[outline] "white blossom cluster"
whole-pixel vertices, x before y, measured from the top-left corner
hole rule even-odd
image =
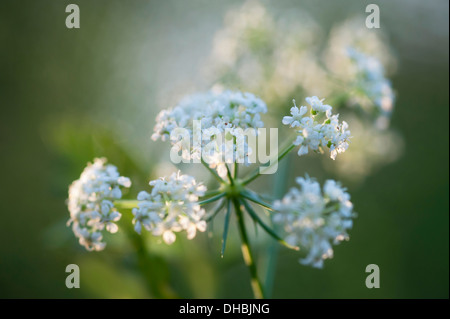
[[[329,31],[316,21],[311,13],[292,7],[282,15],[274,15],[267,5],[257,0],[246,0],[241,6],[229,11],[224,21],[224,27],[216,33],[209,63],[205,67],[211,83],[228,87],[238,87],[245,91],[255,92],[274,109],[283,109],[285,104],[281,101],[297,96],[300,91],[306,96],[322,96],[333,97],[333,111],[344,116],[352,129],[352,151],[345,153],[335,165],[323,158],[326,166],[336,172],[336,166],[347,179],[361,181],[373,171],[371,167],[379,167],[398,158],[403,149],[394,145],[403,142],[403,138],[389,127],[389,113],[393,112],[395,98],[389,99],[391,90],[384,85],[377,86],[384,95],[374,94],[367,95],[364,91],[377,92],[363,81],[359,80],[358,67],[349,57],[348,48],[353,48],[379,61],[385,71],[384,77],[388,78],[394,74],[397,67],[396,58],[388,44],[387,34],[380,29],[369,29],[365,27],[365,15],[350,17],[333,25]],[[364,121],[364,136],[370,130],[370,139],[382,143],[381,147],[374,147],[361,136],[357,136],[354,125],[355,121]],[[277,120],[268,116],[265,124],[270,126]],[[385,111],[383,107],[388,110],[392,100],[391,111]],[[350,114],[355,115],[351,121]]]
[[[373,112],[375,116],[378,116],[377,123],[380,128],[386,128],[392,111],[395,100],[395,95],[390,81],[385,76],[385,72],[383,66],[379,60],[372,56],[367,55],[353,48],[348,48],[347,53],[354,66],[354,81],[353,85],[356,91],[356,96],[361,95],[367,99],[359,102],[363,107],[370,108],[371,106],[375,106]]]
[[[322,191],[319,183],[309,178],[304,178],[300,177],[295,180],[301,186],[298,188],[294,187],[286,194],[282,200],[278,200],[273,203],[275,211],[273,218],[274,223],[281,225],[286,233],[285,240],[290,244],[306,249],[309,252],[305,258],[300,259],[300,263],[322,269],[324,260],[333,257],[333,250],[332,246],[344,240],[348,240],[349,236],[347,232],[352,227],[354,214],[350,196],[340,184],[333,180],[326,180]]]
[[[298,134],[297,138],[292,144],[300,146],[298,154],[300,156],[307,154],[310,148],[314,151],[322,151],[324,147],[330,148],[330,157],[334,160],[338,153],[344,152],[348,147],[348,141],[350,137],[350,132],[348,129],[348,125],[345,121],[339,122],[339,115],[332,115],[332,106],[324,104],[317,96],[307,97],[306,100],[310,105],[310,116],[306,116],[309,108],[305,106],[297,107],[294,100],[294,105],[290,111],[292,116],[284,116],[282,123],[288,125],[296,130]]]
[[[149,184],[153,187],[151,193],[143,191],[139,193],[137,198],[139,202],[138,207],[131,210],[134,216],[133,223],[136,232],[140,234],[143,227],[155,236],[162,236],[162,238],[167,244],[171,244],[175,241],[176,237],[175,233],[186,230],[188,239],[193,239],[198,231],[204,232],[206,230],[205,211],[198,203],[198,198],[204,195],[206,190],[205,186],[196,182],[193,176],[186,175],[182,175],[178,172],[171,175],[169,177],[151,181]]]
[[[273,107],[281,106],[280,98],[293,95],[300,87],[310,95],[324,92],[323,87],[327,79],[326,73],[322,70],[318,62],[317,39],[322,37],[323,31],[318,23],[313,19],[311,14],[297,8],[292,8],[279,19],[272,14],[261,1],[251,0],[244,1],[241,7],[228,11],[224,21],[224,27],[216,33],[209,62],[205,66],[207,76],[214,83],[222,84],[226,87],[238,87],[253,92],[260,92],[262,98]]]
[[[70,218],[67,225],[72,225],[72,229],[74,233],[79,239],[79,243],[88,250],[92,250],[99,251],[104,249],[106,245],[102,240],[102,232],[105,228],[110,233],[116,233],[119,227],[114,223],[121,219],[121,215],[114,206],[113,201],[122,197],[121,187],[129,188],[131,184],[130,178],[120,176],[116,167],[110,164],[106,165],[106,158],[96,158],[93,163],[89,163],[82,173],[79,179],[74,181],[69,188],[68,208],[70,213]]]
[[[200,159],[203,155],[211,168],[215,168],[222,177],[226,175],[225,163],[235,162],[242,163],[248,163],[248,156],[252,151],[245,141],[244,130],[261,128],[264,124],[261,119],[261,113],[267,113],[267,107],[264,102],[251,93],[235,92],[227,90],[219,93],[211,91],[206,93],[195,94],[184,98],[174,109],[163,110],[158,114],[152,139],[156,140],[160,138],[164,141],[171,138],[172,144],[181,151],[184,159]],[[180,131],[187,132],[190,138],[180,141],[171,137],[171,133],[176,136]],[[201,130],[196,128],[199,122]],[[241,143],[241,147],[236,147]]]
[[[324,52],[324,61],[328,69],[341,79],[346,81],[352,77],[352,73],[349,71],[348,48],[353,48],[377,59],[386,69],[389,73],[393,73],[397,67],[396,58],[388,44],[388,36],[382,29],[368,29],[365,25],[365,16],[356,15],[345,20],[333,26],[329,33],[326,47]]]

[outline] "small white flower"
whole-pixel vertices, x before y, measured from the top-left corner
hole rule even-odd
[[[290,110],[292,116],[285,116],[281,122],[285,125],[290,125],[290,127],[296,127],[300,126],[300,122],[303,117],[304,113],[305,115],[307,111],[307,106],[301,106],[299,109],[295,104],[295,100],[293,100],[294,106]]]
[[[264,125],[260,115],[267,112],[267,106],[263,101],[251,93],[235,92],[227,90],[219,93],[211,91],[206,93],[196,94],[186,97],[174,109],[162,110],[157,116],[152,139],[168,140],[172,133],[180,129],[186,129],[190,134],[190,140],[183,144],[181,141],[171,141],[177,151],[182,151],[183,159],[197,159],[202,156],[202,152],[211,168],[217,169],[220,176],[224,174],[225,163],[229,162],[248,163],[248,154],[252,152],[243,138],[243,130],[260,128]],[[194,121],[201,121],[201,134],[195,134]],[[237,147],[238,142],[242,143],[242,147]],[[225,141],[231,141],[230,145]]]
[[[205,194],[206,188],[203,184],[198,184],[192,176],[182,175],[178,172],[173,174],[168,177],[154,180],[149,183],[153,188],[151,194],[143,191],[138,194],[138,198],[139,202],[138,207],[132,210],[134,217],[133,221],[136,232],[141,233],[142,227],[156,236],[162,236],[163,241],[168,244],[172,244],[176,238],[175,233],[186,230],[188,239],[193,239],[198,231],[203,232],[206,230],[205,212],[198,204],[198,198]]]
[[[338,116],[331,113],[332,107],[328,105],[324,105],[322,100],[315,96],[306,98],[307,102],[311,105],[311,115],[306,117],[307,107],[303,106],[299,109],[295,104],[291,109],[291,116],[285,116],[282,121],[283,124],[295,128],[298,134],[293,144],[299,146],[298,155],[300,156],[308,154],[309,148],[316,152],[321,151],[326,147],[330,149],[330,157],[334,160],[337,154],[347,151],[350,135],[348,128],[348,124],[345,122],[339,123]]]
[[[106,159],[102,158],[95,158],[93,164],[89,163],[82,173],[79,179],[73,182],[69,188],[68,206],[70,214],[68,225],[72,225],[73,232],[79,239],[80,244],[89,250],[99,251],[105,248],[106,243],[102,242],[102,235],[101,231],[104,229],[110,233],[114,233],[118,231],[118,226],[114,223],[121,219],[121,214],[116,210],[112,201],[122,197],[122,192],[120,187],[130,187],[131,183],[130,179],[119,175],[116,167],[112,165],[106,165]]]
[[[324,193],[333,201],[338,201],[345,202],[349,200],[350,199],[349,194],[345,192],[345,191],[336,181],[332,180],[327,180],[325,184],[324,185]]]
[[[165,231],[162,236],[164,241],[169,245],[176,241],[176,235],[171,231]]]
[[[323,103],[324,99],[320,100],[317,96],[312,96],[314,97],[308,97],[305,99],[311,106],[312,110],[319,112],[324,112],[331,111],[332,107],[329,105],[324,105]]]
[[[376,127],[371,123],[370,119],[362,120],[354,116],[345,117],[352,128],[351,151],[345,156],[345,160],[338,161],[335,165],[325,165],[326,168],[332,170],[340,176],[355,181],[361,181],[375,171],[382,165],[395,161],[402,154],[404,147],[404,142],[401,136],[396,131],[391,129],[381,130]]]
[[[317,268],[322,268],[324,259],[333,258],[333,250],[331,246],[349,238],[347,231],[352,227],[352,219],[354,216],[352,203],[350,201],[350,196],[341,185],[333,180],[326,181],[322,191],[319,183],[309,178],[300,178],[296,180],[301,188],[293,188],[286,194],[282,200],[278,200],[273,203],[275,211],[273,218],[274,223],[281,225],[285,232],[285,239],[289,244],[302,247],[308,251],[307,256],[299,261],[303,264],[310,265]]]
[[[124,177],[122,176],[118,178],[117,183],[122,186],[128,188],[131,186],[131,181],[128,177]]]
[[[385,76],[385,72],[383,66],[379,60],[372,56],[363,53],[354,48],[351,47],[347,49],[347,54],[353,65],[353,76],[354,80],[352,84],[357,93],[356,100],[361,106],[378,117],[376,123],[380,128],[384,129],[388,124],[393,108],[395,101],[395,94],[390,81]]]

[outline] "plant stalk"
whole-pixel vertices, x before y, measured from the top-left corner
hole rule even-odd
[[[247,233],[245,226],[244,217],[239,203],[237,199],[233,198],[232,200],[234,205],[240,234],[242,243],[241,248],[245,264],[246,264],[250,272],[251,278],[251,284],[254,296],[257,299],[263,299],[264,295],[262,285],[258,277],[256,264],[250,248],[249,241]]]

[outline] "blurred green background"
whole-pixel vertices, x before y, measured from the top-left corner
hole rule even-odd
[[[0,227],[0,298],[148,297],[140,275],[134,271],[132,254],[122,234],[107,238],[109,247],[102,253],[89,253],[79,246],[71,231],[64,226],[69,214],[65,205],[68,185],[78,177],[86,163],[96,156],[105,156],[133,181],[132,197],[165,168],[160,162],[169,161],[167,145],[151,142],[150,137],[157,112],[191,91],[197,81],[201,83],[200,69],[210,52],[214,34],[222,27],[225,13],[242,2],[197,0],[183,1],[7,1],[0,3],[1,158]],[[398,59],[398,71],[391,81],[398,94],[392,125],[405,139],[404,152],[399,160],[382,168],[359,184],[348,184],[358,216],[349,241],[335,248],[335,258],[327,262],[323,271],[299,265],[297,253],[281,249],[276,272],[273,298],[449,298],[449,157],[449,117],[448,2],[444,0],[428,1],[378,1],[381,11],[381,24]],[[247,271],[240,257],[237,236],[232,226],[227,256],[219,258],[221,234],[210,238],[204,233],[190,243],[179,236],[174,246],[167,247],[149,239],[150,250],[167,261],[171,284],[182,297],[205,298],[225,297],[232,298],[251,297]],[[265,2],[270,10],[282,14],[294,6],[306,9],[325,29],[353,14],[363,14],[368,1],[285,1]],[[73,2],[81,7],[81,28],[69,30],[65,26],[65,6]],[[65,266],[72,262],[81,267],[81,288],[69,290],[65,286]],[[372,263],[379,264],[381,271],[381,289],[365,288],[365,266]],[[304,174],[307,161],[302,159],[300,165],[291,165],[292,176]],[[264,240],[259,240],[255,251],[260,258],[265,253]],[[326,172],[319,179],[334,177]]]

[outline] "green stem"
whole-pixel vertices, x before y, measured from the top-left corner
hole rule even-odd
[[[207,191],[203,197],[208,197],[217,195],[223,192],[219,189],[215,190]]]
[[[273,207],[269,204],[268,204],[261,200],[258,195],[253,193],[248,190],[245,191],[241,192],[242,196],[247,199],[270,211],[274,211]]]
[[[275,164],[273,162],[272,165],[268,166],[263,166],[259,167],[250,174],[250,176],[243,181],[242,185],[246,185],[248,184],[261,175],[261,171],[267,170],[268,169]],[[285,148],[282,152],[278,154],[277,163],[283,159],[294,147],[295,149],[295,145],[291,143],[288,147]]]
[[[231,214],[231,204],[230,200],[227,200],[227,209],[224,222],[224,228],[222,241],[221,258],[223,258],[225,251],[228,233],[230,216]]]
[[[209,167],[209,166],[203,159],[202,157],[201,161],[202,163],[205,167],[216,179],[219,183],[224,184],[225,182],[217,173],[216,171]]]
[[[242,242],[241,249],[243,255],[244,261],[248,268],[250,272],[251,278],[251,284],[254,296],[257,299],[263,299],[264,297],[263,289],[261,283],[258,278],[256,265],[250,249],[249,242],[245,226],[244,217],[242,213],[240,205],[237,198],[233,198],[232,200],[235,208],[238,225],[239,230]]]
[[[229,170],[228,164],[225,163],[225,164],[227,171],[227,175],[230,182],[231,187],[232,186],[234,185],[234,181],[232,176],[231,173],[230,168]]]
[[[210,203],[215,201],[225,196],[227,194],[225,193],[221,193],[217,195],[209,198],[202,201],[198,202],[199,205],[202,205]]]
[[[119,209],[131,209],[137,207],[138,207],[139,200],[115,200],[113,203],[116,208]]]
[[[241,200],[242,203],[247,211],[255,222],[261,226],[264,230],[278,242],[282,245],[290,249],[292,249],[298,251],[300,247],[293,246],[289,244],[275,233],[276,232],[263,222],[253,209],[250,204],[248,204],[245,200]]]

